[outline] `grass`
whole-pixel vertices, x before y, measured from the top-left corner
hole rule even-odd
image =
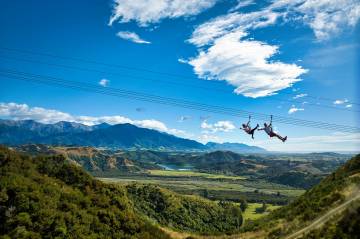
[[[214,174],[198,172],[191,171],[167,170],[149,170],[147,171],[151,174],[149,175],[160,176],[180,177],[201,177],[211,179],[224,179],[237,180],[241,180],[246,179],[246,177],[240,176],[232,176],[220,174]]]
[[[266,215],[270,212],[280,207],[280,206],[269,204],[265,204],[267,205],[267,209],[265,213],[256,213],[256,208],[258,208],[262,206],[262,204],[260,203],[249,203],[247,209],[243,213],[243,217],[245,221],[250,220],[255,220],[260,218]]]
[[[204,177],[204,173],[202,177],[189,175],[198,175],[198,173],[186,171],[186,174],[182,171],[174,171],[156,170],[155,172],[161,171],[162,177],[160,174],[151,176],[143,175],[132,175],[113,178],[98,178],[101,180],[106,182],[126,184],[137,182],[143,184],[154,184],[184,194],[190,194],[203,195],[204,190],[208,190],[210,194],[218,198],[222,198],[231,200],[235,200],[241,197],[246,193],[253,193],[255,189],[259,191],[259,197],[262,192],[267,195],[275,195],[279,192],[281,195],[292,198],[298,196],[304,192],[304,190],[296,189],[288,186],[266,182],[266,181],[242,179],[243,180],[233,180],[222,178],[215,178]],[[186,176],[176,176],[174,175],[188,175]],[[172,177],[168,176],[171,171]]]

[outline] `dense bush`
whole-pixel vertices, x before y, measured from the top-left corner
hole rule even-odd
[[[323,180],[317,185],[312,188],[289,205],[276,210],[260,220],[251,225],[247,226],[244,230],[250,231],[260,229],[266,229],[270,230],[269,236],[274,235],[269,238],[278,238],[290,233],[296,229],[304,226],[313,220],[345,200],[344,190],[351,190],[353,185],[360,185],[360,155],[357,155],[347,162],[337,170]],[[323,230],[315,231],[309,235],[309,238],[357,238],[343,235],[354,235],[358,232],[359,224],[359,208],[357,207],[356,211],[353,210],[348,212],[341,221],[334,220],[326,225]],[[277,227],[283,223],[283,227]]]
[[[323,238],[334,239],[340,238],[345,239],[356,239],[360,238],[360,201],[354,202],[352,206],[343,213],[340,218],[331,220],[323,227],[319,229],[312,231],[303,238],[309,239],[319,239]]]
[[[127,198],[125,189],[114,185],[107,185],[95,180],[80,168],[69,163],[62,156],[44,157],[31,157],[24,155],[20,155],[5,148],[0,148],[0,233],[2,238],[150,238],[169,238],[164,233],[134,212],[132,202]]]
[[[227,202],[217,204],[213,202],[194,196],[185,196],[176,194],[170,191],[156,186],[132,184],[127,186],[127,189],[130,197],[139,211],[163,225],[171,227],[178,230],[182,230],[205,233],[233,232],[239,229],[242,223],[241,211],[239,207]]]

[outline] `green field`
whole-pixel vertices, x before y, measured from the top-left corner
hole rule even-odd
[[[280,207],[280,206],[269,204],[265,205],[267,206],[267,208],[266,212],[262,213],[258,213],[255,211],[257,207],[258,208],[262,206],[262,204],[260,203],[249,203],[247,209],[243,213],[243,217],[245,221],[250,220],[255,220],[260,218],[266,215],[270,212]]]
[[[191,195],[197,195],[206,197],[212,200],[223,200],[221,199],[237,202],[240,198],[244,198],[249,201],[247,202],[258,203],[265,201],[266,203],[282,205],[286,204],[294,198],[302,194],[304,190],[299,189],[284,185],[268,182],[264,180],[260,180],[249,179],[245,177],[214,174],[191,171],[169,170],[149,170],[149,173],[145,174],[127,175],[109,178],[99,177],[100,180],[111,183],[130,184],[136,182],[142,184],[151,184],[166,188],[182,194]]]
[[[181,170],[148,170],[148,172],[152,175],[157,176],[176,177],[200,177],[212,179],[223,179],[238,180],[242,180],[246,178],[247,177],[239,176],[233,176],[218,174],[214,174],[198,172],[187,170],[179,171]]]

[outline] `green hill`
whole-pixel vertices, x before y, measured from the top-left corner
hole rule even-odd
[[[183,196],[157,186],[149,185],[144,185],[132,184],[127,186],[127,189],[130,197],[134,203],[137,210],[158,222],[162,225],[182,231],[198,232],[208,234],[217,234],[220,232],[233,232],[239,229],[242,223],[242,218],[240,208],[231,203],[223,202],[216,203],[196,196]]]
[[[237,230],[242,222],[240,213],[232,204],[218,203],[194,197],[185,197],[157,187],[133,185],[123,186],[103,183],[95,179],[80,167],[61,156],[32,156],[21,154],[0,146],[0,234],[0,238],[170,238],[159,228],[159,224],[180,231],[184,230],[199,233],[227,233]]]
[[[282,238],[310,225],[316,219],[325,215],[332,209],[336,208],[349,201],[358,197],[360,192],[360,155],[357,155],[337,170],[290,204],[275,211],[268,216],[252,224],[248,224],[245,229],[247,231],[263,231],[267,238]],[[322,228],[313,233],[312,230],[306,231],[309,238],[356,238],[355,230],[346,232],[348,237],[336,237],[337,233],[342,233],[341,229],[347,222],[348,228],[355,228],[353,224],[359,222],[359,204],[355,199],[350,211],[339,210],[335,217],[327,221],[330,218],[326,218],[326,222]],[[329,233],[324,237],[319,236],[325,233]],[[338,224],[342,219],[344,221],[342,225]]]
[[[1,178],[0,185],[0,233],[3,238],[169,238],[163,232],[145,220],[134,212],[132,202],[127,198],[125,189],[114,185],[108,185],[95,180],[80,168],[67,162],[62,156],[44,157],[32,157],[21,155],[4,148],[0,148],[0,174]]]

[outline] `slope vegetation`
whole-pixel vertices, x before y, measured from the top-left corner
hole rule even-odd
[[[17,154],[1,147],[0,154],[0,233],[3,238],[122,238],[169,238],[156,227],[152,225],[134,212],[132,203],[127,197],[124,188],[112,185],[107,185],[95,180],[80,168],[68,162],[61,156],[31,158],[31,157]]]
[[[158,225],[169,227],[179,231],[188,231],[198,233],[228,233],[238,230],[242,223],[240,211],[231,204],[223,203],[217,203],[195,197],[185,197],[157,187],[136,185],[123,186],[103,183],[95,179],[80,167],[61,156],[38,156],[34,157],[16,152],[7,148],[0,147],[0,232],[1,238],[159,238],[170,238]]]
[[[134,184],[126,186],[130,197],[134,202],[136,208],[141,212],[162,225],[182,231],[187,231],[204,233],[209,234],[217,234],[220,232],[233,232],[239,229],[242,223],[242,218],[240,208],[230,203],[224,202],[215,203],[196,196],[186,196],[180,195],[159,187],[151,185],[141,185]]]
[[[246,231],[261,230],[270,238],[281,238],[292,234],[297,231],[310,225],[323,217],[327,220],[338,212],[337,218],[344,218],[344,220],[351,220],[350,225],[359,219],[352,219],[356,213],[352,211],[344,214],[342,211],[352,204],[346,202],[350,200],[356,202],[358,199],[360,184],[360,155],[357,155],[336,171],[323,180],[289,205],[273,212],[267,217],[253,224],[247,225]],[[323,228],[318,230],[314,235],[321,235],[321,232],[329,231],[326,226],[335,226],[330,220]],[[326,238],[339,238],[335,236],[336,229],[329,233]],[[334,210],[334,213],[328,216],[325,215],[337,207],[343,210]],[[348,238],[354,238],[351,233]],[[308,231],[304,230],[305,235]],[[343,239],[348,237],[339,237]],[[345,206],[341,207],[342,203]],[[358,206],[356,207],[358,211]]]

